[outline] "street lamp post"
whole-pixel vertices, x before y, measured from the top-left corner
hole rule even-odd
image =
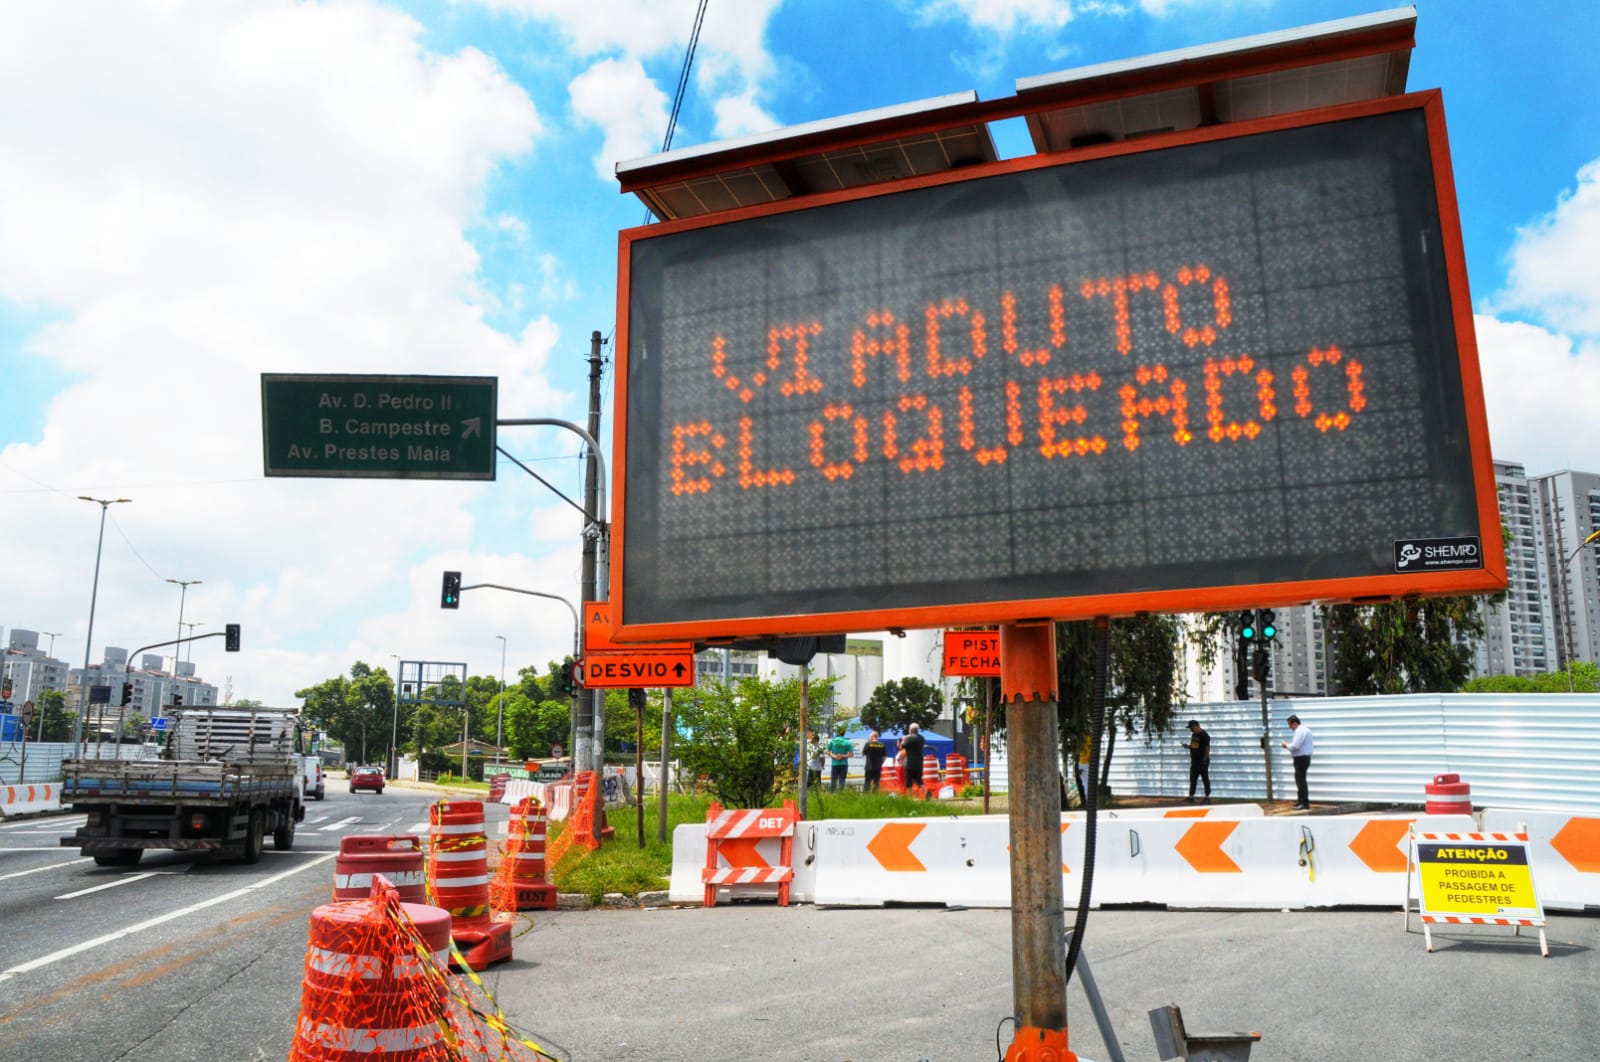
[[[502,755],[501,750],[503,746],[503,716],[504,710],[506,655],[507,642],[504,635],[495,636],[502,642],[502,659],[499,704],[497,712],[496,744],[498,757]]]
[[[74,725],[73,741],[75,757],[80,755],[84,724],[86,720],[88,707],[89,672],[94,618],[97,602],[98,580],[103,549],[103,535],[107,509],[113,504],[132,503],[130,499],[123,498],[111,499],[101,499],[79,495],[80,499],[101,505],[102,510],[97,541],[96,558],[92,588],[82,681],[80,685],[80,705]]]
[[[188,629],[189,638],[186,651],[188,655],[188,659],[192,662],[192,649],[193,631],[195,627],[206,625],[203,621],[198,622],[187,622],[180,624]]]
[[[1571,563],[1582,549],[1600,539],[1600,528],[1589,534],[1563,561],[1562,569],[1563,591],[1566,598],[1564,604],[1567,622],[1567,670],[1569,681],[1569,693],[1575,692],[1573,676],[1573,664],[1575,653],[1574,639],[1575,633],[1572,615],[1573,609],[1573,599],[1568,570]]]
[[[181,590],[180,597],[180,609],[178,619],[178,628],[177,635],[180,640],[182,639],[184,623],[183,619],[187,588],[191,585],[200,585],[203,580],[183,580],[167,578],[166,582],[180,586]],[[174,649],[173,674],[177,674],[179,658],[181,653],[181,645],[176,645]]]

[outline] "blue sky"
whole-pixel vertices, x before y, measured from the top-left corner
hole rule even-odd
[[[134,500],[110,510],[92,655],[174,636],[181,579],[198,579],[184,606],[203,634],[240,621],[247,651],[231,657],[205,642],[192,651],[202,676],[273,704],[361,659],[392,669],[394,658],[466,661],[473,673],[498,673],[503,634],[510,668],[560,657],[571,643],[570,617],[559,605],[477,591],[456,614],[437,609],[438,572],[578,597],[578,519],[564,503],[508,463],[493,484],[265,479],[261,474],[258,375],[263,372],[457,373],[501,378],[501,416],[583,419],[589,332],[615,327],[616,231],[642,221],[643,206],[617,192],[613,163],[659,149],[696,0],[482,0],[326,3],[108,0],[67,5],[41,0],[0,7],[0,94],[25,104],[0,110],[0,493],[6,519],[0,625],[58,632],[57,655],[82,664],[98,517],[78,495]],[[1444,90],[1496,455],[1542,473],[1566,467],[1600,471],[1600,350],[1600,194],[1597,32],[1566,3],[1422,2],[1408,85]],[[1009,96],[1016,78],[1371,12],[1383,4],[1276,0],[711,0],[674,143],[678,147],[963,90]],[[580,469],[572,439],[550,429],[511,429],[501,443],[567,493],[577,495]],[[995,130],[1002,155],[1024,150],[1016,127]]]

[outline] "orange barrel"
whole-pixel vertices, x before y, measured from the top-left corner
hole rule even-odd
[[[370,894],[374,874],[382,874],[395,886],[402,901],[419,904],[426,903],[426,879],[420,839],[414,835],[385,836],[373,835],[349,835],[341,839],[339,853],[336,858],[334,900],[366,899]]]
[[[546,880],[546,846],[547,818],[542,803],[535,797],[526,797],[513,806],[508,824],[508,836],[507,857],[513,865],[511,876],[514,880],[540,882]]]
[[[537,798],[527,796],[513,805],[508,825],[508,839],[503,860],[496,876],[498,892],[492,890],[491,903],[496,910],[510,910],[555,909],[557,898],[555,887],[547,881],[546,841],[547,837],[547,817],[542,804]]]
[[[945,764],[945,770],[946,782],[952,785],[958,793],[969,784],[967,772],[967,761],[965,757],[955,753],[951,753],[946,755]]]
[[[905,790],[899,764],[892,762],[886,762],[882,767],[880,775],[880,790],[887,793],[904,794]]]
[[[1425,809],[1427,814],[1455,814],[1468,815],[1473,814],[1470,795],[1470,785],[1461,781],[1458,773],[1436,775],[1432,782],[1425,785],[1426,802]]]
[[[447,985],[440,971],[448,969],[452,919],[444,909],[409,903],[400,904],[434,959],[425,963],[409,936],[394,924],[382,898],[323,905],[312,911],[302,999],[296,1035],[288,1057],[291,1062],[362,1062],[380,1057],[385,1062],[437,1062],[460,1057],[455,1046],[443,1038],[440,1017],[447,1011]]]
[[[457,924],[487,921],[489,917],[487,846],[483,803],[478,801],[439,801],[430,807],[430,850],[427,865],[427,876],[433,902],[448,911]]]
[[[938,757],[932,754],[926,754],[923,760],[923,785],[925,790],[935,791],[939,788],[940,776],[940,767]]]
[[[502,802],[507,785],[511,778],[509,773],[499,773],[491,776],[488,797],[489,803],[498,803]]]

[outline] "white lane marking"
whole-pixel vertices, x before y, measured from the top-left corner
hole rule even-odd
[[[42,956],[0,972],[0,983],[78,954],[187,916],[204,909],[233,901],[254,891],[271,886],[289,877],[320,865],[334,858],[335,853],[328,853],[289,870],[266,878],[260,881],[191,905]]]
[[[408,833],[419,834],[424,834],[428,833],[431,824],[427,822],[411,825],[407,830]]]
[[[320,827],[320,831],[325,832],[341,829],[347,826],[361,822],[361,816],[354,816],[342,820],[324,827]]]
[[[76,845],[63,846],[58,844],[50,847],[10,847],[0,848],[0,852],[5,854],[29,852],[49,852],[53,851],[59,853],[65,848],[76,847]]]
[[[0,875],[0,881],[32,874],[91,861],[86,857],[16,872]]]
[[[29,820],[0,826],[0,830],[16,830],[27,829],[49,831],[61,828],[74,827],[84,825],[86,821],[86,816],[77,816],[72,818],[43,820]]]
[[[155,876],[157,872],[145,872],[120,877],[112,881],[66,894],[53,897],[57,900],[66,900],[116,887]]]

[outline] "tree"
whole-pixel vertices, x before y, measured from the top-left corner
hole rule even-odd
[[[1457,691],[1471,673],[1476,645],[1484,633],[1482,602],[1476,595],[1394,601],[1372,606],[1336,605],[1329,610],[1328,621],[1332,637],[1333,677],[1337,689],[1344,694],[1359,695]]]
[[[36,717],[30,729],[37,740],[49,742],[67,742],[71,740],[74,720],[73,714],[66,710],[64,693],[59,690],[44,690],[37,696],[35,708],[41,715]]]
[[[1569,676],[1566,670],[1526,676],[1497,675],[1474,678],[1463,684],[1461,692],[1478,693],[1569,693]],[[1570,690],[1576,692],[1595,692],[1600,689],[1600,667],[1591,662],[1575,661],[1572,666]]]
[[[1184,704],[1179,654],[1184,633],[1176,617],[1169,615],[1146,615],[1112,621],[1107,634],[1106,703],[1097,783],[1103,793],[1109,791],[1109,771],[1119,729],[1129,739],[1141,730],[1149,741],[1170,730],[1175,707]],[[1057,676],[1060,699],[1063,761],[1074,765],[1092,726],[1095,674],[1098,665],[1094,624],[1090,620],[1057,625]]]
[[[905,731],[912,722],[924,728],[939,718],[943,709],[943,697],[940,690],[919,678],[912,676],[899,680],[890,680],[878,686],[859,713],[863,725],[880,731],[891,730]]]
[[[311,687],[297,691],[295,696],[302,699],[304,719],[310,724],[327,732],[332,739],[345,747],[347,758],[363,763],[386,757],[390,729],[394,726],[395,693],[393,681],[383,669],[375,670],[358,660],[350,669],[350,677],[337,676]]]
[[[1129,737],[1142,730],[1151,741],[1171,727],[1175,710],[1185,703],[1180,658],[1183,629],[1175,615],[1149,615],[1111,621],[1107,635],[1107,684],[1104,732],[1102,736],[1099,787],[1105,792],[1118,729]],[[1092,620],[1057,624],[1057,675],[1061,749],[1064,763],[1076,767],[1085,739],[1091,734],[1097,657],[1095,628]],[[1006,728],[1006,709],[998,688],[993,693],[992,733],[1003,734]],[[974,696],[982,704],[981,687]]]
[[[751,676],[730,687],[719,684],[685,690],[673,700],[680,726],[690,737],[675,746],[680,761],[693,776],[706,778],[719,801],[733,808],[760,808],[769,805],[780,782],[795,778],[796,733],[800,694],[798,677],[775,683]],[[835,679],[812,680],[809,693],[821,703],[831,697]]]
[[[529,699],[520,686],[514,689],[508,688],[505,719],[506,741],[513,759],[523,760],[549,754],[553,744],[566,744],[570,718],[570,703],[564,700],[547,699],[536,702]]]

